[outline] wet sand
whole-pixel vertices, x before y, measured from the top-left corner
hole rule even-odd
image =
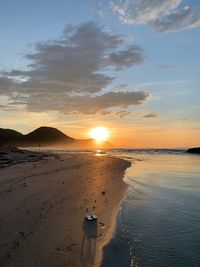
[[[12,162],[5,166],[0,165],[0,266],[4,267],[19,267],[46,266],[50,267],[79,266],[83,267],[90,266],[99,266],[101,262],[103,246],[108,242],[112,235],[115,225],[115,219],[126,186],[122,179],[126,169],[130,166],[129,162],[118,158],[114,158],[106,156],[79,155],[71,154],[65,155],[61,154],[57,155],[50,155],[34,153],[34,156],[30,156],[31,152],[24,153],[9,151],[12,155]],[[98,217],[98,222],[87,223],[84,218],[87,209],[96,213]],[[1,164],[3,156],[5,159],[5,153],[0,159]],[[14,161],[18,158],[18,162]]]

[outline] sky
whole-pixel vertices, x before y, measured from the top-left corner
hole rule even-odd
[[[200,55],[199,51],[200,43],[200,2],[196,0],[79,0],[70,1],[62,0],[57,1],[51,0],[36,1],[24,0],[0,0],[0,28],[0,127],[15,129],[23,133],[27,133],[42,125],[55,127],[75,138],[88,138],[89,129],[99,126],[108,127],[110,134],[110,140],[116,147],[150,147],[171,148],[199,146],[200,122]]]

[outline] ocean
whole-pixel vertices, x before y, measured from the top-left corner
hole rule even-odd
[[[100,267],[177,267],[181,266],[192,267],[200,267],[200,155],[191,155],[181,150],[128,150],[122,149],[107,152],[112,155],[121,157],[132,162],[132,166],[126,171],[125,181],[129,186],[122,201],[120,210],[117,219],[117,223],[115,233],[111,241],[105,247],[103,261]]]

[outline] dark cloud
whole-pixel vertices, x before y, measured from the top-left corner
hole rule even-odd
[[[26,104],[29,111],[35,111],[39,112],[44,111],[55,111],[59,110],[63,113],[75,113],[75,112],[87,114],[93,114],[100,113],[104,115],[109,113],[104,110],[111,108],[119,107],[126,108],[131,105],[138,105],[143,103],[148,97],[150,93],[144,92],[109,92],[101,95],[91,96],[81,96],[77,95],[77,96],[62,95],[62,97],[58,94],[51,95],[41,94],[37,93],[37,98],[34,97],[30,98],[30,95],[28,98],[24,97],[21,98],[17,97],[16,100],[11,104],[16,105],[19,100],[22,105],[22,103]],[[49,101],[52,101],[50,106]]]
[[[37,43],[35,49],[36,49],[35,53],[26,55],[26,58],[31,61],[28,71],[15,70],[4,74],[10,76],[27,78],[27,81],[20,84],[20,88],[26,88],[28,92],[30,89],[55,90],[58,92],[74,92],[78,93],[85,92],[94,93],[100,91],[112,82],[113,78],[101,73],[101,71],[109,68],[120,69],[138,64],[143,61],[143,52],[141,48],[135,45],[121,50],[120,49],[124,42],[122,36],[114,35],[105,31],[94,23],[90,22],[74,27],[70,25],[65,28],[62,39],[46,43]]]
[[[199,6],[196,10],[188,6],[181,7],[188,1],[178,0],[145,0],[147,1],[139,0],[111,0],[110,3],[112,9],[114,13],[118,14],[119,18],[125,23],[130,24],[148,24],[152,26],[157,32],[165,32],[198,27],[200,26],[200,10]]]
[[[16,83],[13,80],[6,77],[1,77],[0,75],[0,95],[7,96],[13,95],[11,94],[15,92],[15,87]]]
[[[127,50],[116,52],[111,53],[109,57],[109,63],[118,69],[121,69],[125,67],[130,67],[134,64],[140,64],[143,62],[144,56],[141,52],[141,48],[134,45],[134,46],[128,48]]]
[[[93,113],[101,111],[111,107],[133,105],[142,103],[146,99],[147,94],[143,92],[122,93],[120,92],[103,94],[103,90],[113,81],[114,77],[108,76],[105,71],[111,69],[116,71],[142,63],[145,55],[142,49],[135,44],[125,47],[125,40],[122,36],[113,34],[106,31],[93,22],[88,22],[77,26],[67,25],[64,29],[63,34],[60,39],[36,44],[34,53],[24,55],[30,62],[26,70],[12,70],[1,74],[0,81],[0,94],[4,96],[8,96],[10,101],[14,105],[24,105],[29,110],[35,111],[54,110],[62,112],[72,112]]]

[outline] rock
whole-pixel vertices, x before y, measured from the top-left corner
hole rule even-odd
[[[186,151],[189,153],[200,154],[200,147],[193,147],[195,148],[191,148]]]

